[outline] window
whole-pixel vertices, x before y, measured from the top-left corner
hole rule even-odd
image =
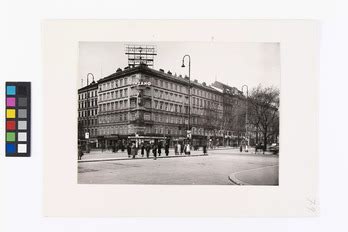
[[[120,79],[120,86],[123,86],[123,79]]]
[[[145,113],[144,116],[144,120],[151,120],[150,115],[149,113]]]
[[[126,77],[124,80],[124,83],[126,86],[128,81]]]

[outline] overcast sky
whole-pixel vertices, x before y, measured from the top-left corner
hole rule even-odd
[[[197,79],[200,82],[212,83],[216,80],[238,88],[245,84],[249,86],[249,90],[258,85],[280,87],[280,51],[278,43],[242,43],[220,42],[169,42],[147,43],[134,43],[139,44],[156,45],[157,51],[155,58],[154,69],[164,69],[166,73],[169,69],[173,74],[182,75],[188,75],[188,68],[181,68],[182,58],[185,54],[191,55],[191,80]],[[93,73],[96,80],[109,75],[115,72],[117,68],[123,68],[127,66],[128,62],[125,53],[125,45],[131,43],[113,42],[80,42],[79,57],[79,87],[81,87],[81,79],[83,79],[83,86],[86,86],[86,77],[88,73]],[[188,64],[188,60],[186,60],[186,65]]]

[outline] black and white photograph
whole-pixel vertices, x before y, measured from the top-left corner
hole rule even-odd
[[[279,146],[280,96],[280,43],[230,42],[215,42],[214,38],[209,42],[79,42],[77,105],[77,140],[78,184],[204,185],[279,185],[279,157],[282,153]]]

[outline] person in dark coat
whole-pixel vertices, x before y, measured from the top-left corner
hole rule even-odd
[[[153,154],[154,158],[155,161],[157,158],[157,145],[155,144],[153,144],[152,149]]]
[[[165,153],[167,157],[169,153],[169,143],[166,143],[165,148]]]
[[[203,145],[203,154],[206,155],[207,155],[207,145],[205,142]]]
[[[162,146],[160,141],[157,147],[158,147],[158,156],[161,156],[161,152]]]
[[[145,147],[143,143],[141,145],[141,153],[142,157],[144,157],[144,153]]]
[[[135,146],[137,145],[133,143],[131,147],[132,158],[135,159],[136,155],[137,157],[138,148]]]
[[[146,152],[146,157],[149,158],[149,156],[151,148],[150,144],[146,144],[145,148]]]
[[[180,150],[180,154],[181,156],[184,152],[184,150],[185,146],[182,144],[181,143]]]
[[[127,145],[127,152],[129,159],[131,156],[131,145],[129,142]]]
[[[85,154],[83,153],[81,147],[79,147],[78,152],[78,160],[81,160],[83,155]]]

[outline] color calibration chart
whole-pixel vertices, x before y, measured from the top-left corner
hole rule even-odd
[[[6,128],[5,138],[6,144],[6,157],[30,157],[30,135],[31,123],[30,125],[31,117],[31,98],[30,100],[31,92],[31,87],[30,82],[6,82]]]

